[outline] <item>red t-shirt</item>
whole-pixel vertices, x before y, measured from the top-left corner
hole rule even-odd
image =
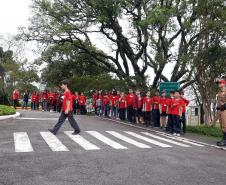
[[[103,104],[104,106],[108,104],[109,102],[109,98],[106,94],[103,98]]]
[[[135,107],[135,96],[132,92],[131,94],[128,94],[126,98],[127,104],[127,106],[131,106]]]
[[[184,101],[184,107],[183,105],[182,113],[186,113],[186,107],[189,105],[190,101],[184,98],[180,98]]]
[[[136,97],[136,105],[138,109],[142,108],[143,106],[143,98],[141,97]]]
[[[168,107],[168,111],[167,114],[172,114],[172,109],[171,105],[172,107],[173,98],[169,97],[171,98],[167,98],[166,102]]]
[[[161,97],[155,96],[151,99],[153,99],[154,109],[159,109],[159,105],[161,101]]]
[[[126,97],[123,97],[119,99],[119,109],[125,109],[126,107]]]
[[[181,98],[179,99],[172,99],[171,109],[172,107],[171,111],[172,115],[178,115],[179,117],[180,113],[180,109],[183,108],[184,104],[184,102]]]
[[[62,105],[62,109],[64,112],[67,108],[67,106],[66,102],[69,101],[70,101],[69,110],[69,111],[73,110],[73,105],[71,92],[69,91],[65,91],[64,93]]]
[[[162,108],[162,112],[166,112],[167,110],[167,98],[161,98],[160,101],[160,105]]]
[[[118,97],[117,95],[112,95],[111,94],[110,99],[111,106],[116,106],[117,105]]]
[[[152,109],[152,105],[153,101],[152,103],[152,98],[148,97],[145,97],[143,101],[144,107],[144,111],[147,112],[151,111]]]
[[[86,96],[82,95],[79,97],[79,104],[83,106],[86,104]]]
[[[19,92],[18,91],[14,91],[13,94],[13,100],[18,100],[20,95],[19,96]]]
[[[97,94],[94,94],[93,97],[93,107],[96,108],[97,106],[96,102],[97,98]]]
[[[42,93],[42,98],[43,100],[47,100],[48,98],[48,93],[44,93],[46,92]]]
[[[37,96],[38,95],[32,94],[31,100],[32,102],[36,102]]]

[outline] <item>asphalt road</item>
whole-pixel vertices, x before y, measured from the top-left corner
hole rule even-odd
[[[175,138],[169,138],[162,136],[150,131],[151,136],[143,134],[144,130],[101,119],[96,117],[82,116],[75,116],[82,130],[80,136],[76,137],[77,142],[73,141],[64,131],[73,131],[67,121],[56,137],[48,135],[47,129],[53,127],[59,114],[53,113],[27,112],[22,112],[22,117],[17,119],[0,122],[0,184],[3,185],[213,185],[226,185],[226,152],[221,150],[206,146],[200,146],[194,143],[186,143]],[[111,131],[121,137],[121,139],[105,131]],[[26,149],[31,149],[31,152],[25,152]],[[28,137],[21,138],[21,134]],[[58,150],[64,151],[53,151]]]

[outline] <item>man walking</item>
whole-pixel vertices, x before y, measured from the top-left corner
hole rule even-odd
[[[68,87],[69,83],[65,80],[63,82],[62,80],[61,87],[63,91],[64,89],[64,95],[62,105],[62,111],[58,121],[56,125],[55,125],[53,129],[48,129],[52,134],[56,135],[59,130],[67,118],[71,126],[74,130],[73,135],[76,135],[80,133],[80,129],[76,121],[73,116],[73,104],[72,95]]]

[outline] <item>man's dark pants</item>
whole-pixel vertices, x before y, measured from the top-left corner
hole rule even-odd
[[[127,118],[129,122],[135,122],[135,118],[134,120],[135,115],[133,114],[135,114],[134,110],[132,106],[128,106],[127,109]]]
[[[79,132],[80,130],[80,129],[76,121],[73,116],[73,111],[71,111],[67,114],[66,114],[63,112],[61,112],[61,114],[57,123],[54,127],[53,130],[54,133],[57,133],[59,129],[60,129],[64,122],[65,122],[66,118],[68,118],[68,120],[71,126],[74,130],[75,132]]]
[[[159,109],[154,109],[153,112],[153,117],[154,127],[160,127],[160,113]]]
[[[184,113],[182,113],[182,121],[183,129],[183,133],[186,133],[186,114]]]

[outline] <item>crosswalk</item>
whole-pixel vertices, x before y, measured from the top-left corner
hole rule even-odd
[[[155,147],[164,148],[183,147],[181,148],[199,147],[203,147],[204,145],[193,142],[182,138],[164,135],[159,135],[147,132],[139,132],[139,133],[128,131],[122,131],[118,132],[114,131],[106,131],[102,132],[94,131],[87,131],[83,132],[79,135],[73,135],[71,131],[65,131],[64,136],[68,137],[71,141],[77,144],[76,147],[78,147],[85,151],[97,151],[106,148],[103,146],[107,146],[115,150],[128,150],[134,147],[141,149],[152,149]],[[28,133],[24,132],[17,132],[13,133],[15,153],[30,153],[38,151],[33,147],[30,139]],[[40,132],[39,134],[48,147],[50,151],[57,152],[69,152],[74,146],[69,147],[65,145],[63,139],[60,140],[58,136],[56,136],[49,132]]]

